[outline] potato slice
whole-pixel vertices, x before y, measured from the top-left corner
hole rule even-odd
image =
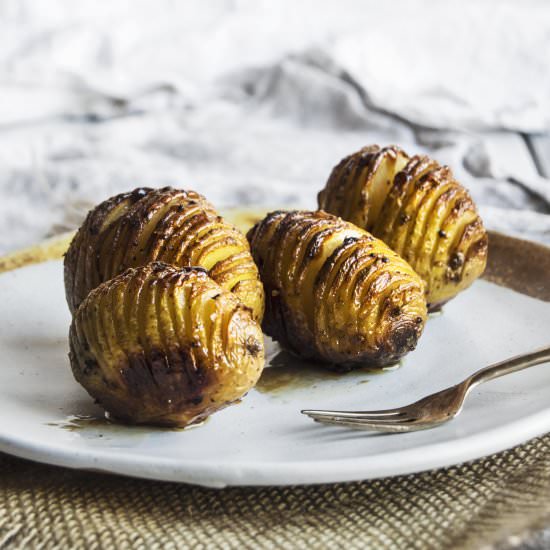
[[[212,205],[201,195],[193,191],[184,191],[167,187],[162,189],[138,188],[131,192],[117,195],[105,201],[92,210],[73,239],[65,257],[65,281],[66,297],[72,313],[93,288],[131,267],[137,267],[153,261],[162,261],[179,267],[198,266],[207,270],[212,278],[224,288],[234,292],[244,304],[251,309],[258,320],[262,318],[264,305],[263,289],[244,234],[219,216]]]
[[[270,214],[251,229],[247,235],[265,287],[267,305],[262,328],[267,334],[298,355],[344,366],[379,366],[393,362],[414,348],[422,332],[427,316],[423,282],[408,264],[381,241],[354,225],[324,212],[279,212]]]
[[[425,281],[429,308],[436,309],[468,286],[483,273],[487,262],[488,238],[474,203],[467,191],[454,177],[450,169],[425,156],[408,157],[403,151],[394,146],[381,148],[375,144],[343,159],[333,170],[325,187],[318,195],[319,207],[369,230],[405,259]]]
[[[76,380],[114,417],[128,423],[149,424],[180,427],[199,422],[214,412],[239,400],[257,381],[264,366],[264,348],[262,330],[248,309],[231,293],[216,283],[200,268],[175,268],[157,261],[142,267],[130,269],[92,290],[74,314],[69,336],[71,367]]]

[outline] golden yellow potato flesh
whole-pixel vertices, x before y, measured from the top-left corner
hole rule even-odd
[[[240,399],[258,380],[264,364],[263,333],[251,313],[232,293],[223,289],[200,268],[177,268],[156,262],[140,268],[130,269],[92,290],[76,311],[70,329],[70,362],[75,379],[112,415],[125,422],[166,426],[184,426],[201,421],[214,412]]]
[[[263,323],[264,332],[301,357],[318,359],[329,363],[351,366],[357,365],[378,366],[393,362],[414,348],[423,330],[427,315],[423,282],[408,264],[381,241],[354,225],[324,212],[272,212],[249,231],[248,236],[254,258],[259,267],[266,294],[266,310]]]
[[[472,284],[475,279],[482,275],[486,265],[488,248],[487,234],[475,205],[468,192],[454,177],[450,169],[425,156],[409,156],[396,146],[381,147],[374,145],[363,149],[343,159],[333,170],[324,189],[319,193],[318,200],[320,208],[365,228],[405,259],[425,281],[429,307],[435,309]]]
[[[69,307],[73,313],[91,290],[130,267],[138,267],[153,261],[161,261],[178,267],[197,266],[206,269],[211,277],[226,290],[230,290],[248,307],[252,310],[256,319],[261,320],[264,306],[263,288],[246,239],[241,232],[218,215],[213,206],[201,195],[193,191],[185,191],[167,187],[161,189],[139,188],[131,192],[117,195],[103,202],[90,212],[69,246],[64,262],[66,295]]]

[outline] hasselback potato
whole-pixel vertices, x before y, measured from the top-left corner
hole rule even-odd
[[[354,225],[324,212],[279,212],[271,213],[249,231],[248,236],[254,258],[258,265],[266,294],[266,310],[262,327],[265,332],[286,347],[302,357],[319,359],[329,363],[351,366],[359,364],[377,366],[391,363],[414,348],[422,332],[427,316],[423,282],[407,263],[381,241]]]
[[[183,426],[200,421],[217,410],[238,400],[255,384],[261,373],[264,361],[263,335],[249,308],[245,307],[232,293],[223,289],[200,268],[175,268],[166,264],[155,262],[145,266],[128,270],[92,290],[74,314],[69,336],[71,368],[76,379],[113,416],[126,422],[170,426]]]
[[[264,305],[263,289],[244,234],[218,216],[213,206],[201,195],[193,191],[184,191],[168,187],[162,189],[138,188],[131,192],[117,195],[103,202],[91,211],[72,241],[65,258],[65,285],[67,301],[73,313],[91,290],[130,267],[137,267],[153,261],[160,261],[180,267],[191,266],[203,267],[215,281],[225,289],[234,292],[245,305],[250,307],[257,319],[261,319]]]
[[[485,269],[488,245],[487,235],[475,205],[468,192],[454,177],[450,169],[425,156],[409,156],[396,146],[382,148],[375,146],[366,147],[342,160],[333,170],[324,189],[319,193],[318,200],[320,208],[365,228],[408,261],[425,282],[429,307],[435,309],[469,286]]]

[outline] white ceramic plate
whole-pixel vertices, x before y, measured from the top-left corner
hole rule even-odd
[[[203,426],[184,431],[124,427],[85,420],[69,420],[75,415],[102,417],[102,412],[71,376],[67,355],[67,335],[70,318],[64,297],[61,261],[51,261],[0,275],[0,450],[15,455],[57,465],[217,487],[229,485],[277,485],[347,481],[408,473],[455,464],[502,450],[550,430],[550,364],[542,365],[483,385],[473,392],[462,414],[456,420],[437,429],[409,434],[379,435],[316,424],[299,413],[301,408],[378,409],[405,404],[456,382],[482,366],[550,343],[550,304],[481,280],[449,304],[443,314],[430,320],[417,350],[406,357],[400,369],[376,374],[360,372],[339,377],[318,375],[315,371],[304,371],[302,382],[283,385],[289,374],[285,354],[275,359],[279,375],[267,374],[259,388],[252,390],[242,403],[213,415]],[[278,355],[277,346],[271,345],[271,357]]]

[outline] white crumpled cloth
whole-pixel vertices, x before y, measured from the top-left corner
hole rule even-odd
[[[550,4],[545,1],[400,1],[220,0],[208,1],[137,0],[100,2],[89,0],[3,0],[0,5],[0,254],[79,223],[87,208],[110,195],[142,185],[155,186],[171,185],[199,190],[221,209],[234,206],[315,207],[317,191],[323,186],[334,163],[367,143],[397,143],[410,153],[427,152],[451,167],[477,200],[487,227],[550,243],[550,183],[546,178],[550,161],[550,87]]]

